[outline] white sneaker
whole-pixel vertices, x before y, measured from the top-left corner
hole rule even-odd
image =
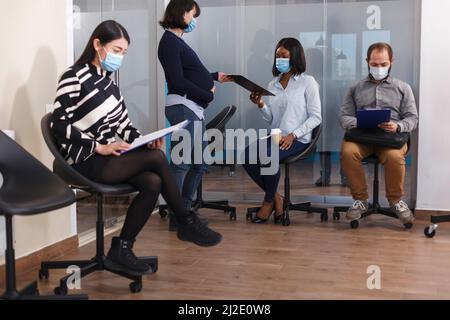
[[[369,206],[367,201],[364,201],[356,200],[346,213],[346,218],[349,220],[359,220],[364,213],[368,211]]]
[[[397,216],[403,225],[414,222],[414,217],[411,211],[408,206],[404,201],[400,200],[398,203],[391,205],[391,209]]]

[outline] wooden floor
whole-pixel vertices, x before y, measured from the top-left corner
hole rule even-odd
[[[368,217],[358,230],[351,230],[347,221],[320,223],[319,216],[312,214],[294,213],[291,217],[292,224],[289,228],[273,224],[255,225],[245,221],[245,205],[239,204],[238,209],[238,221],[230,222],[227,217],[216,211],[202,210],[203,214],[209,218],[210,226],[223,234],[223,242],[218,246],[211,248],[201,248],[189,243],[177,240],[176,235],[167,231],[169,221],[160,219],[158,215],[153,216],[136,243],[135,250],[139,255],[159,255],[159,269],[157,273],[145,277],[143,292],[132,295],[127,288],[130,281],[105,272],[96,273],[82,280],[82,293],[88,293],[91,299],[334,299],[450,299],[450,225],[442,224],[435,239],[424,238],[423,231],[429,220],[419,220],[411,231],[404,230],[398,221],[384,217]],[[367,290],[366,283],[368,276],[366,268],[374,264],[381,268],[381,290]],[[51,293],[63,271],[55,271],[50,273],[50,280],[40,282],[40,292]],[[88,258],[94,254],[95,247],[92,243],[68,255],[64,259]],[[36,271],[20,276],[21,283],[36,278]],[[105,243],[109,248],[110,236]]]

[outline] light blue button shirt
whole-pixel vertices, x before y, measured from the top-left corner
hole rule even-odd
[[[313,77],[308,75],[302,74],[302,75],[291,77],[285,90],[280,83],[281,76],[274,79],[268,86],[268,90],[276,95],[270,97],[264,107],[260,109],[264,119],[268,122],[272,129],[278,128],[282,130],[283,136],[292,133],[296,136],[298,141],[307,144],[311,142],[312,132],[322,121],[321,112],[321,106],[319,86]]]

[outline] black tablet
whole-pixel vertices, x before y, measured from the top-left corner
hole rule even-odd
[[[229,75],[229,76],[234,82],[251,92],[255,92],[260,94],[263,96],[275,96],[274,94],[265,89],[246,78],[240,75]]]

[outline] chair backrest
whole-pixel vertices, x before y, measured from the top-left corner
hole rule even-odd
[[[113,195],[120,195],[132,193],[136,191],[132,186],[127,184],[113,185],[105,185],[92,181],[81,174],[66,162],[64,158],[61,154],[55,142],[54,136],[51,131],[51,114],[46,114],[41,121],[41,130],[45,141],[54,158],[53,171],[69,185],[75,188],[85,190],[92,193],[97,193]]]
[[[236,111],[236,107],[234,106],[227,106],[215,117],[206,125],[206,129],[217,129],[223,132],[225,129],[226,125],[235,113]]]
[[[315,153],[317,146],[318,141],[320,137],[322,130],[322,124],[320,124],[315,128],[313,129],[312,134],[311,142],[310,144],[301,154],[290,157],[285,160],[284,163],[292,163],[297,161],[306,159],[310,156]]]
[[[60,152],[56,144],[55,139],[51,130],[51,113],[45,115],[41,121],[41,129],[45,142],[48,147],[54,158],[53,167],[54,172],[64,180],[70,185],[83,188],[91,186],[91,181],[86,178],[68,164]]]
[[[75,195],[62,180],[55,175],[45,166],[17,143],[2,132],[0,130],[0,172],[3,178],[3,182],[0,188],[0,214],[5,215],[28,215],[41,213],[50,211],[67,206],[75,202]]]

